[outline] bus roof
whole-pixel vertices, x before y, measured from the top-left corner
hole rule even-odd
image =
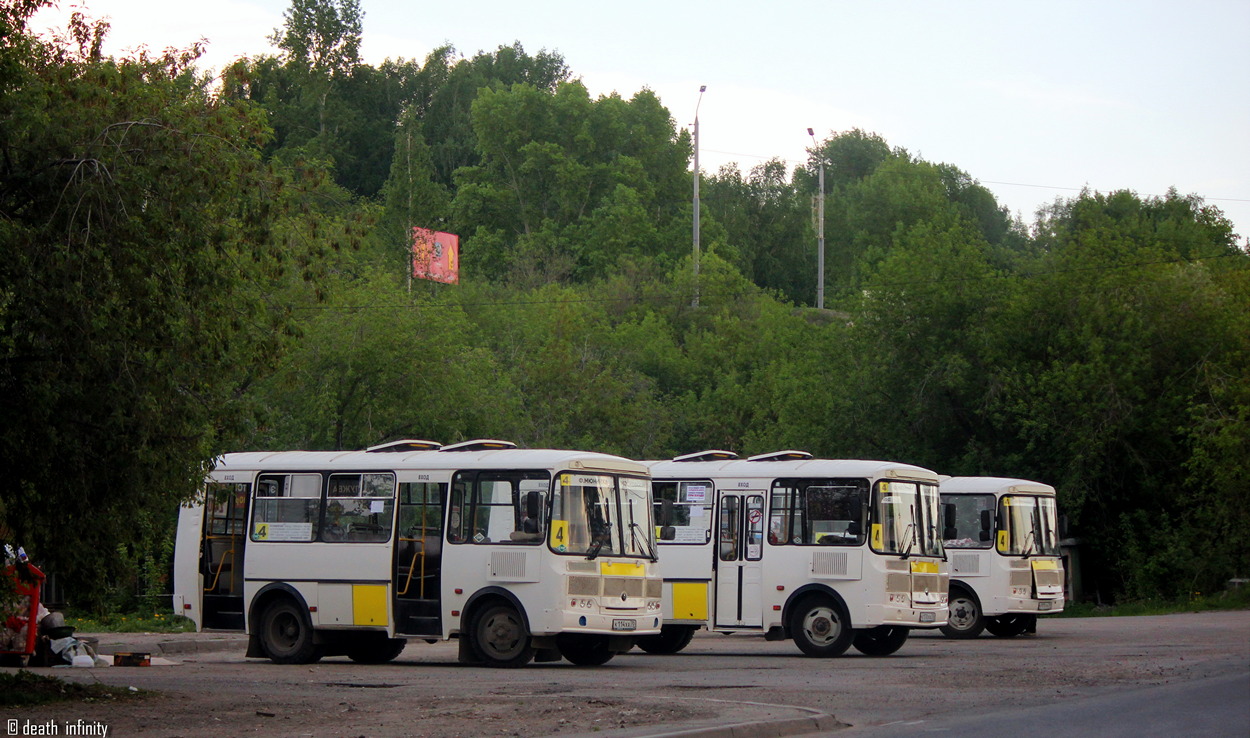
[[[268,451],[227,453],[217,459],[214,471],[272,470],[277,471],[320,471],[340,469],[360,471],[379,470],[454,470],[467,468],[494,469],[512,469],[537,468],[598,470],[646,476],[648,472],[644,464],[621,457],[602,453],[568,450],[498,448],[460,451],[448,446],[445,450],[392,451],[385,453],[362,451]]]
[[[1014,478],[994,477],[943,477],[940,484],[942,494],[1034,494],[1054,496],[1056,491],[1052,486],[1038,482]]]
[[[902,463],[866,460],[795,459],[786,458],[777,460],[767,458],[751,457],[757,460],[741,459],[704,461],[679,461],[673,460],[645,461],[654,479],[686,479],[704,477],[762,478],[815,477],[840,478],[885,478],[904,479],[937,483],[939,476],[934,472],[924,468]]]

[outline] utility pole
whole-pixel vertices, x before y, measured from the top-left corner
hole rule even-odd
[[[699,304],[699,281],[700,235],[700,211],[699,190],[700,178],[699,155],[699,130],[698,111],[702,96],[706,89],[706,85],[701,84],[693,124],[693,141],[694,145],[693,164],[693,263],[694,291],[691,306],[697,308]]]
[[[820,152],[815,138],[813,129],[809,127],[807,130],[819,157],[819,168],[817,206],[818,244],[818,267],[816,296],[818,309],[824,309],[825,277],[825,269],[824,265],[825,255],[825,218],[824,211],[825,189],[825,168],[823,152]]]

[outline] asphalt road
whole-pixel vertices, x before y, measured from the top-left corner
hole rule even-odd
[[[63,669],[56,675],[157,691],[162,694],[136,703],[43,707],[3,716],[24,721],[94,719],[110,725],[110,735],[524,736],[785,735],[894,736],[946,733],[962,736],[999,735],[1250,735],[1250,611],[1126,618],[1043,619],[1035,636],[954,641],[932,632],[914,635],[894,657],[872,658],[854,654],[827,660],[805,658],[791,642],[765,642],[759,637],[700,634],[681,655],[655,656],[634,651],[597,668],[576,667],[564,662],[498,670],[457,665],[455,643],[412,643],[395,663],[369,667],[334,658],[310,666],[282,666],[242,658],[242,649],[202,650],[207,634],[171,640],[171,636],[102,636],[101,651],[149,650],[172,663],[148,668]]]

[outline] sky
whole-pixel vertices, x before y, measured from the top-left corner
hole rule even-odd
[[[645,87],[657,93],[679,126],[690,126],[698,113],[701,167],[705,173],[734,162],[744,172],[774,156],[795,165],[806,162],[810,127],[819,139],[859,127],[930,162],[953,164],[992,191],[1000,203],[1031,225],[1038,208],[1081,192],[1131,190],[1144,197],[1165,195],[1170,187],[1222,209],[1245,244],[1250,225],[1250,0],[1052,0],[1043,3],[994,0],[756,0],[637,0],[627,3],[561,0],[438,2],[359,0],[363,18],[362,57],[371,64],[398,57],[423,61],[430,50],[449,43],[466,57],[519,41],[527,52],[555,51],[594,96],[616,92],[627,98]],[[218,69],[239,56],[277,54],[267,39],[281,24],[290,0],[61,0],[35,17],[35,30],[59,26],[74,9],[112,22],[106,53],[118,55],[142,45],[156,51],[208,40],[202,68]]]

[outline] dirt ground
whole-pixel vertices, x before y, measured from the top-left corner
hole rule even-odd
[[[851,725],[861,728],[959,713],[1033,706],[1131,688],[1245,670],[1250,661],[1250,611],[1127,618],[1043,619],[1037,636],[954,641],[929,633],[913,636],[896,655],[880,659],[854,655],[826,660],[803,658],[791,642],[766,642],[756,637],[700,634],[681,655],[654,656],[635,651],[599,667],[576,667],[565,662],[505,670],[459,666],[454,643],[412,643],[395,663],[370,667],[335,658],[306,666],[283,666],[243,658],[241,644],[214,651],[207,634],[191,634],[172,644],[169,636],[103,636],[100,651],[147,649],[158,656],[153,667],[40,670],[77,681],[97,681],[156,693],[135,701],[60,704],[0,714],[23,725],[58,723],[62,729],[81,720],[109,726],[108,735],[129,736],[485,736],[638,736],[746,722],[774,726],[793,734],[798,721],[819,714],[834,716],[826,726]]]

